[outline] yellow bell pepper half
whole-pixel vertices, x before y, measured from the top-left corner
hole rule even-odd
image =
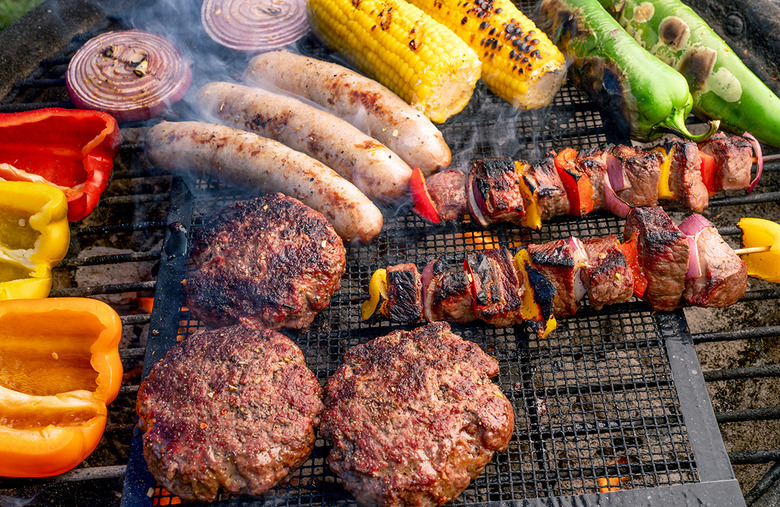
[[[123,372],[118,347],[122,332],[121,319],[109,305],[94,299],[74,297],[60,298],[22,299],[0,301],[0,416],[0,477],[44,477],[64,473],[81,463],[98,445],[106,426],[107,406],[118,394]]]
[[[744,248],[769,247],[769,251],[744,254],[741,258],[747,267],[748,275],[776,283],[780,283],[780,224],[765,219],[747,217],[740,219],[737,225],[742,231],[742,243]]]
[[[70,237],[70,231],[67,219],[68,206],[66,197],[62,190],[47,184],[30,182],[0,181],[0,300],[46,298],[50,292],[52,281],[51,269],[64,258],[68,249]]]

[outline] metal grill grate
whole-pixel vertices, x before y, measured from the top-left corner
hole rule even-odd
[[[642,304],[634,302],[594,311],[587,307],[574,318],[564,320],[552,336],[541,342],[521,328],[495,329],[475,325],[453,326],[453,330],[498,358],[502,369],[496,381],[515,407],[516,429],[508,451],[498,455],[455,503],[473,505],[523,500],[534,505],[575,495],[583,503],[669,504],[693,498],[712,504],[741,503],[711,410],[682,312],[654,315]],[[57,269],[53,295],[105,297],[130,294],[156,297],[153,315],[142,313],[135,302],[115,303],[128,337],[121,351],[127,375],[118,399],[109,407],[109,423],[102,446],[82,466],[62,476],[43,480],[0,480],[0,494],[41,504],[112,503],[121,496],[125,505],[168,504],[176,501],[151,481],[140,453],[138,434],[131,442],[135,397],[141,378],[175,341],[203,328],[181,308],[181,279],[186,275],[186,238],[218,209],[248,195],[212,181],[198,180],[190,189],[183,181],[149,166],[134,135],[138,125],[123,125],[126,136],[110,186],[92,217],[72,227],[73,237],[69,256]],[[597,213],[582,220],[558,218],[535,232],[502,226],[486,232],[470,224],[438,228],[426,225],[403,208],[387,216],[385,232],[370,245],[350,248],[342,288],[307,333],[291,334],[305,352],[307,363],[322,383],[335,370],[347,348],[393,330],[386,322],[362,323],[358,311],[373,269],[408,260],[421,267],[434,255],[456,263],[471,249],[542,242],[570,235],[583,237],[620,232],[620,220]],[[441,128],[455,155],[454,166],[461,167],[473,156],[511,155],[535,161],[548,149],[597,146],[621,141],[596,108],[571,86],[564,86],[547,112],[517,114],[481,87],[466,112]],[[106,30],[131,27],[131,15],[101,20],[90,32],[77,36],[55,56],[43,60],[31,76],[18,82],[0,104],[2,112],[54,106],[71,107],[62,77],[69,58],[89,37]],[[348,505],[355,503],[327,468],[325,443],[318,439],[313,455],[286,486],[279,486],[261,499],[221,499],[223,504]],[[153,265],[152,279],[76,286],[75,271],[87,266],[134,265],[143,261]],[[716,208],[780,201],[780,191],[746,195],[737,194],[712,199]],[[134,252],[77,258],[78,253],[95,244],[132,248]],[[619,493],[598,494],[600,478],[626,478]],[[192,113],[183,105],[165,113],[168,120],[185,119]],[[246,60],[228,60],[229,71],[238,76]],[[309,39],[302,50],[321,55],[323,50]],[[206,80],[213,69],[196,64],[197,75]],[[746,299],[767,297],[768,288],[748,293]],[[769,449],[761,459],[778,460]],[[534,2],[519,2],[527,13]],[[746,456],[731,455],[736,464]]]

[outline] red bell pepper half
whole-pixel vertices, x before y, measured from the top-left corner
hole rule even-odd
[[[410,178],[410,189],[413,201],[413,211],[422,218],[432,223],[437,224],[441,222],[441,220],[435,205],[427,189],[424,176],[421,170],[417,167],[415,167]]]
[[[24,112],[0,114],[0,180],[44,182],[60,188],[67,196],[69,222],[83,219],[94,209],[109,181],[115,156],[121,143],[121,135],[116,120],[110,115],[101,111],[55,108],[48,108]]]

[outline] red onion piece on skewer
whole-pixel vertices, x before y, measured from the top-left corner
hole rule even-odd
[[[712,226],[712,223],[708,221],[705,217],[697,213],[693,213],[682,222],[679,226],[680,231],[687,236],[690,254],[689,255],[688,269],[686,275],[686,279],[692,279],[702,277],[702,270],[698,252],[697,242],[699,233],[706,228]]]
[[[157,34],[140,30],[106,32],[91,39],[75,54],[68,66],[66,77],[67,88],[75,106],[79,108],[100,110],[111,114],[119,121],[137,121],[152,118],[183,97],[190,85],[192,76],[189,64],[185,62],[178,48],[167,39]]]
[[[295,42],[311,30],[305,14],[306,0],[204,0],[201,11],[201,20],[206,33],[217,43],[234,50],[258,53],[274,50]]]
[[[757,172],[756,176],[746,191],[749,193],[753,190],[760,180],[762,175],[763,169],[763,159],[762,150],[760,144],[756,138],[748,132],[746,132],[742,135],[750,142],[753,147],[756,157],[757,168]]]
[[[608,175],[604,175],[604,189],[605,207],[616,216],[622,218],[626,218],[631,208],[628,204],[617,196],[610,183],[610,179]]]

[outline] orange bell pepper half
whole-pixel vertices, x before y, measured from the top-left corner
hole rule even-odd
[[[571,148],[566,148],[557,154],[554,160],[555,166],[564,186],[569,202],[569,215],[580,216],[590,213],[594,209],[593,191],[593,187],[588,176],[577,169],[574,163],[579,152]]]
[[[118,394],[123,372],[118,349],[122,328],[120,318],[110,306],[95,299],[73,297],[0,301],[0,387],[0,477],[45,477],[64,473],[81,463],[98,445],[106,426],[107,406]]]
[[[0,113],[0,179],[12,181],[26,181],[46,183],[61,189],[66,194],[68,205],[68,220],[72,222],[83,219],[94,209],[107,185],[113,168],[113,161],[121,142],[121,134],[116,120],[110,115],[101,111],[55,108],[47,108],[17,113]]]

